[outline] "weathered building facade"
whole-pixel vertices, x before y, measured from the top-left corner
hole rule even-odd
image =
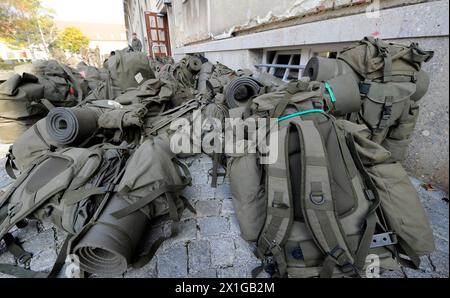
[[[449,35],[448,12],[449,4],[447,0],[427,1],[423,0],[228,0],[124,0],[128,36],[135,31],[141,36],[149,54],[160,53],[172,54],[176,60],[188,53],[201,53],[213,62],[218,61],[236,69],[245,68],[260,71],[266,71],[286,80],[302,77],[302,68],[313,55],[320,55],[331,57],[341,49],[365,36],[370,35],[392,41],[409,44],[414,41],[427,50],[435,50],[435,57],[423,67],[430,74],[431,82],[429,91],[422,102],[422,110],[409,152],[406,166],[412,175],[437,184],[448,191],[449,151],[448,133],[449,127],[449,108],[448,41]],[[159,38],[164,30],[169,31],[164,41]],[[158,21],[152,23],[150,11]],[[165,24],[163,30],[154,24]],[[168,48],[161,51],[160,45]],[[279,67],[280,63],[290,67]]]

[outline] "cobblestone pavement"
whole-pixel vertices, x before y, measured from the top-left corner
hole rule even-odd
[[[206,156],[199,157],[186,159],[193,177],[193,186],[187,189],[184,194],[197,211],[196,216],[186,209],[183,215],[181,221],[178,225],[178,233],[163,243],[152,260],[146,265],[139,269],[130,269],[121,277],[130,278],[153,277],[196,277],[201,278],[250,277],[252,269],[261,264],[253,254],[253,244],[249,244],[241,238],[237,221],[233,208],[229,186],[226,180],[221,183],[217,189],[212,189],[209,185],[208,171],[212,166],[210,158]],[[423,257],[421,270],[417,271],[404,268],[398,272],[387,272],[382,275],[387,278],[422,277],[448,277],[449,241],[449,216],[448,203],[441,199],[446,195],[439,191],[430,192],[421,188],[419,180],[411,179],[418,190],[429,216],[435,235],[437,250],[429,256]],[[23,230],[17,230],[13,233],[23,242],[24,248],[34,254],[30,266],[31,270],[49,271],[65,238],[65,234],[48,225],[44,225],[33,222]],[[154,222],[145,239],[146,245],[150,245],[162,235],[168,236],[171,223],[160,221]],[[0,190],[10,183],[3,170],[3,166],[0,162]],[[0,263],[16,264],[13,256],[6,252],[0,255]],[[0,277],[7,277],[1,273]]]

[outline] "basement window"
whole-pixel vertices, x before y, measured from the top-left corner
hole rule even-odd
[[[300,65],[301,55],[300,50],[296,50],[292,51],[268,51],[266,61],[262,64],[255,65],[263,71],[265,71],[285,81],[297,80],[301,78],[301,70],[305,67]]]

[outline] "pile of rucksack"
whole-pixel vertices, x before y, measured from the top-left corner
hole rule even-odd
[[[156,248],[151,248],[147,251],[139,251],[142,238],[152,219],[165,216],[175,222],[180,220],[182,211],[187,207],[196,212],[180,194],[192,179],[187,168],[170,149],[171,121],[183,117],[190,121],[194,110],[201,110],[210,103],[197,90],[196,79],[205,60],[195,56],[187,56],[179,62],[166,65],[155,75],[149,59],[143,53],[118,52],[106,62],[107,68],[99,69],[83,64],[78,65],[78,71],[91,90],[89,94],[72,107],[57,106],[49,108],[44,119],[39,120],[16,139],[7,156],[6,171],[15,181],[0,200],[0,239],[4,240],[7,250],[14,254],[19,264],[26,267],[32,256],[25,251],[9,231],[15,226],[24,227],[26,220],[37,220],[49,222],[69,234],[60,255],[76,255],[80,261],[81,268],[84,272],[111,276],[123,273],[130,266],[142,266],[150,259]],[[0,264],[0,271],[27,277],[57,276],[66,257],[59,257],[51,273],[34,272],[25,268]],[[162,244],[162,239],[155,244]]]
[[[371,38],[365,38],[360,43],[341,52],[336,59],[314,57],[306,67],[305,74],[310,76],[311,81],[292,82],[276,91],[253,98],[247,117],[278,118],[278,158],[274,164],[260,164],[261,154],[250,153],[232,157],[229,161],[229,172],[236,211],[243,237],[248,240],[257,242],[257,254],[263,261],[263,266],[255,274],[264,269],[275,277],[310,277],[365,276],[369,274],[366,270],[376,257],[379,269],[396,269],[399,264],[418,269],[420,257],[434,250],[433,234],[418,196],[401,164],[417,119],[420,98],[426,93],[429,78],[421,69],[421,64],[432,58],[433,53],[421,50],[416,44],[405,46],[391,44]],[[269,135],[275,131],[267,130]]]
[[[91,92],[73,107],[50,107],[47,116],[37,122],[17,139],[7,155],[6,170],[16,181],[0,199],[0,235],[7,247],[25,267],[32,255],[26,252],[9,231],[14,227],[23,227],[28,219],[47,221],[70,234],[51,273],[33,272],[25,268],[0,264],[0,271],[31,277],[57,276],[67,254],[77,256],[83,272],[106,275],[122,274],[129,266],[143,266],[165,239],[160,239],[147,251],[140,251],[140,241],[154,218],[165,217],[176,223],[185,208],[195,211],[181,193],[191,182],[189,171],[181,159],[194,153],[174,153],[171,144],[174,134],[183,134],[183,127],[173,127],[175,121],[184,120],[190,130],[195,118],[218,119],[224,131],[226,118],[275,121],[276,125],[267,125],[265,135],[277,149],[279,156],[271,163],[263,163],[265,152],[247,150],[242,153],[205,152],[214,160],[210,171],[212,186],[217,186],[219,176],[228,175],[242,238],[256,243],[256,253],[263,265],[253,271],[255,277],[263,270],[275,277],[364,277],[372,259],[376,258],[381,269],[394,270],[400,265],[418,268],[421,256],[434,250],[433,236],[424,210],[406,172],[401,165],[418,115],[418,102],[428,89],[428,77],[420,67],[434,55],[413,44],[406,46],[387,43],[377,39],[366,38],[354,46],[342,51],[336,59],[313,57],[304,70],[305,79],[288,83],[265,73],[258,74],[246,69],[234,71],[219,63],[213,64],[200,55],[188,55],[180,61],[159,66],[159,71],[154,71],[147,57],[118,52],[106,62],[107,68],[101,70],[80,64],[78,70]],[[249,132],[235,135],[237,142],[250,142]],[[215,129],[210,125],[201,127],[202,137]],[[193,144],[198,134],[187,134],[187,140]],[[223,150],[224,143],[209,144]],[[178,232],[173,224],[172,233]]]

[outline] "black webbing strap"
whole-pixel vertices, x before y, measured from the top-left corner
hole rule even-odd
[[[187,185],[182,184],[178,185],[165,185],[149,193],[146,197],[141,199],[130,205],[111,214],[114,217],[118,219],[122,218],[132,213],[141,209],[155,200],[155,199],[168,192],[178,192],[184,189],[184,187]]]
[[[65,240],[62,246],[55,262],[50,273],[46,276],[49,278],[56,278],[64,266],[67,255],[69,243],[71,238],[69,235]]]
[[[371,202],[370,206],[365,219],[365,229],[356,252],[354,265],[358,270],[362,270],[372,242],[373,236],[375,232],[377,221],[376,213],[380,205],[380,199],[376,188],[370,176],[367,172],[361,160],[356,148],[354,138],[349,132],[346,136],[348,147],[357,168],[362,177],[365,188],[364,193],[367,200]]]
[[[213,188],[217,188],[217,185],[218,177],[225,177],[226,175],[226,171],[222,172],[219,172],[219,167],[221,167],[221,160],[222,154],[220,153],[213,153],[212,162],[213,162],[213,166],[208,172],[208,173],[212,178],[211,183],[211,187]]]
[[[19,264],[26,264],[32,258],[32,254],[24,250],[18,242],[18,240],[10,233],[6,233],[3,237],[3,239],[6,245],[7,250],[18,260]]]
[[[212,188],[217,188],[218,173],[219,161],[219,156],[221,156],[217,153],[213,153],[213,159],[212,157],[213,166],[210,174],[212,178],[211,185]]]
[[[38,272],[23,268],[15,265],[5,264],[0,264],[0,273],[6,274],[14,277],[23,278],[46,278],[47,274],[43,272]]]
[[[17,178],[14,172],[14,170],[18,170],[16,165],[14,161],[15,158],[12,152],[12,146],[10,146],[8,152],[6,156],[5,169],[5,170],[9,177],[15,180]]]
[[[56,278],[65,264],[67,254],[67,250],[70,237],[67,237],[59,253],[50,273],[35,271],[21,267],[16,265],[8,264],[0,264],[0,272],[8,275],[20,278]],[[21,258],[16,256],[16,252],[20,252],[20,250],[16,251],[16,247],[13,246],[13,251],[10,250],[11,244],[8,245],[9,241],[15,242],[13,236],[8,233],[4,237],[5,242],[7,245],[8,249],[18,260],[19,264],[24,264],[29,261],[32,255],[29,252],[30,258],[25,262],[21,262]],[[20,246],[19,247],[23,252],[24,250]]]

